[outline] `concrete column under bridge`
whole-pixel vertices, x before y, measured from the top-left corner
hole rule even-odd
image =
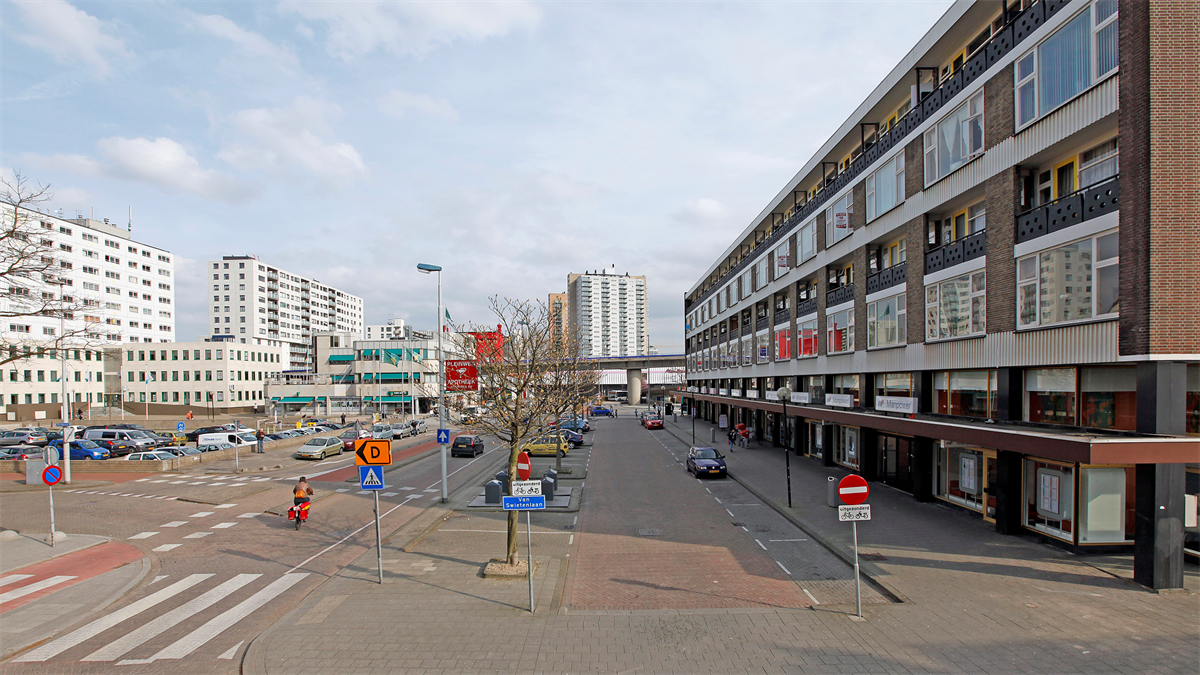
[[[643,372],[641,368],[631,368],[627,370],[627,387],[629,403],[635,405],[639,403],[641,399],[642,390]]]

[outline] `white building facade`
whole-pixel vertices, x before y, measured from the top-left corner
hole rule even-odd
[[[635,356],[648,354],[649,348],[646,277],[618,273],[609,269],[598,272],[568,275],[568,322],[580,335],[584,356]]]
[[[184,415],[191,410],[196,417],[209,410],[219,414],[253,411],[255,406],[262,412],[269,407],[264,398],[264,389],[267,381],[280,373],[284,360],[284,348],[244,344],[232,341],[212,341],[142,345],[127,345],[121,352],[120,378],[127,413],[172,414]]]

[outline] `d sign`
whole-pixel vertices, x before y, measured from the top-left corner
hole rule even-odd
[[[358,439],[355,444],[356,464],[361,466],[378,465],[391,465],[390,448],[390,442],[382,439]]]

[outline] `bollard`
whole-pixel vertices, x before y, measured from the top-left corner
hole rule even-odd
[[[502,485],[500,481],[496,480],[492,480],[485,484],[485,504],[500,504],[502,501],[501,497],[502,495]]]
[[[501,471],[495,474],[494,479],[502,484],[503,494],[506,495],[511,494],[510,481],[510,477],[507,471]]]
[[[837,490],[838,480],[833,476],[829,476],[827,483],[827,505],[831,508],[836,508],[838,505],[838,495]]]
[[[715,444],[717,439],[716,437],[717,433],[717,428],[710,428],[710,443]]]
[[[542,478],[541,483],[541,487],[542,493],[547,503],[548,503],[554,499],[555,491],[555,485],[556,481],[548,476]]]

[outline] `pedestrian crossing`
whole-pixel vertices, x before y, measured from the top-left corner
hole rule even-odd
[[[80,662],[114,662],[118,665],[137,665],[184,658],[217,639],[229,629],[270,603],[307,577],[309,573],[287,573],[272,579],[257,573],[226,575],[200,573],[189,575],[48,642],[43,643],[12,660],[21,663],[36,663],[54,660],[76,660]],[[0,585],[11,585],[23,581],[2,577]],[[226,653],[231,643],[214,645]],[[245,637],[235,633],[231,637]]]

